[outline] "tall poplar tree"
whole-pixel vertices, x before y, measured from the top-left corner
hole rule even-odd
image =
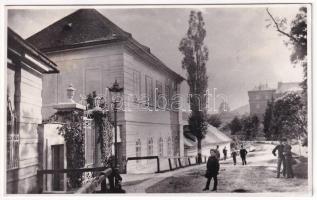
[[[190,103],[191,113],[189,117],[189,126],[191,131],[197,139],[198,158],[198,162],[201,162],[201,142],[205,135],[207,129],[206,98],[206,92],[208,85],[208,78],[206,72],[206,63],[208,60],[208,48],[204,44],[204,40],[206,36],[206,31],[204,27],[205,23],[201,12],[191,11],[188,23],[189,23],[189,27],[186,35],[181,41],[179,45],[179,50],[183,55],[182,68],[187,70],[187,80],[189,87],[189,97]]]

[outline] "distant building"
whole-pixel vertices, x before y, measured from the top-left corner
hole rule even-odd
[[[256,115],[258,116],[260,120],[262,120],[267,106],[267,102],[280,96],[284,93],[286,92],[293,91],[301,91],[302,89],[299,82],[278,82],[278,84],[277,89],[269,88],[267,84],[263,85],[264,84],[261,84],[253,89],[253,90],[248,91],[249,100],[250,112],[251,115]]]
[[[263,113],[264,115],[267,106],[267,102],[273,98],[276,92],[276,89],[269,88],[267,85],[259,85],[252,90],[248,91],[249,100],[250,110],[250,114],[253,115],[257,115],[261,121],[262,117],[263,119]]]
[[[280,95],[286,92],[287,92],[291,91],[296,92],[302,91],[302,87],[301,87],[299,82],[278,82],[278,86],[276,92],[277,95]]]

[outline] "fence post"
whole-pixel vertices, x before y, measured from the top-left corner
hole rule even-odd
[[[38,193],[41,193],[39,194],[43,193],[43,173],[41,171],[37,171],[37,179]]]
[[[157,160],[157,172],[160,173],[160,163],[158,155],[156,158]]]
[[[182,167],[182,164],[180,158],[178,158],[178,160],[180,168]]]
[[[170,171],[174,170],[172,168],[172,166],[171,161],[169,157],[168,159]]]
[[[101,191],[102,193],[106,193],[107,191],[107,186],[106,188],[107,180],[106,182],[107,177],[105,177],[105,178],[101,183]]]

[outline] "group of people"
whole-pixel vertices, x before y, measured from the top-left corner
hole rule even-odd
[[[281,177],[280,176],[281,168],[282,167],[282,173],[284,177],[289,178],[293,178],[294,176],[292,166],[292,154],[291,149],[292,149],[291,145],[288,144],[286,139],[282,139],[278,145],[273,149],[272,153],[273,155],[278,157],[277,168],[277,178]],[[219,146],[217,145],[216,149],[211,149],[210,151],[210,155],[207,162],[207,168],[205,176],[207,179],[206,185],[203,191],[209,190],[211,179],[214,179],[214,183],[212,191],[216,191],[217,189],[218,181],[217,177],[219,173],[220,164],[219,163],[220,155],[219,150]],[[237,159],[238,151],[242,161],[242,165],[247,165],[246,156],[248,153],[246,149],[245,149],[243,145],[242,144],[240,150],[235,149],[231,151],[231,155],[233,159],[233,164],[236,165],[237,163]],[[225,161],[227,158],[227,150],[225,146],[223,150],[223,155]]]
[[[277,167],[277,178],[280,178],[281,168],[282,167],[283,167],[282,170],[283,177],[289,178],[293,178],[294,176],[293,172],[292,163],[293,162],[291,149],[292,149],[291,145],[288,144],[286,139],[282,139],[278,142],[280,143],[273,149],[272,154],[278,158]],[[277,156],[276,154],[277,151]]]
[[[217,145],[216,149],[211,149],[210,151],[210,155],[207,162],[207,168],[205,176],[207,179],[206,185],[203,191],[209,190],[211,179],[214,179],[214,183],[212,191],[216,191],[217,189],[218,182],[217,175],[219,174],[219,170],[220,166],[219,161],[220,157],[219,146]],[[247,164],[246,160],[247,150],[241,144],[240,155],[240,156],[242,160],[242,165],[246,165]],[[237,150],[233,150],[235,151],[232,151],[231,155],[233,159],[234,165],[236,165]],[[226,147],[224,147],[223,152],[224,156],[224,160],[228,159],[227,158],[227,151]]]

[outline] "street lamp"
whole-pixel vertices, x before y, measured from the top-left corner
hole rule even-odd
[[[114,121],[115,137],[115,142],[114,146],[115,154],[115,160],[114,167],[117,168],[117,104],[121,102],[117,100],[119,99],[118,98],[123,91],[123,88],[120,88],[118,83],[116,79],[112,87],[110,88],[109,89],[110,92],[114,94],[114,103],[113,101],[114,107]]]

